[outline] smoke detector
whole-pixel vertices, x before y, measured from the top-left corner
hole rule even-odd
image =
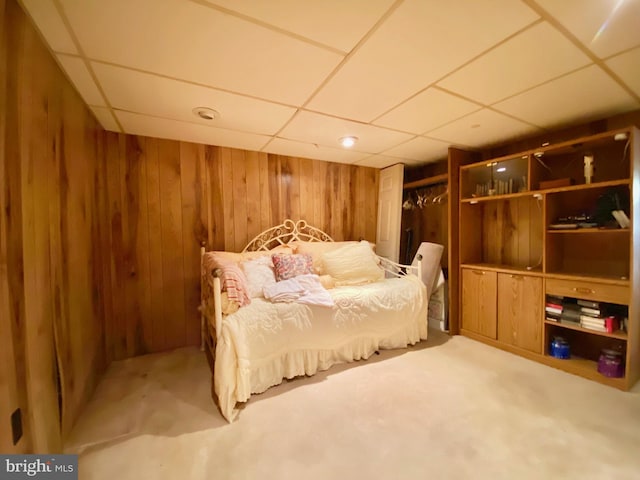
[[[192,110],[193,113],[202,119],[210,121],[220,117],[220,115],[217,111],[207,107],[197,107]]]

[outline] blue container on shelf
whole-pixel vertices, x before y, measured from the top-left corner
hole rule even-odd
[[[562,359],[570,359],[570,347],[567,341],[563,337],[555,336],[551,342],[550,347],[550,355],[555,358]]]

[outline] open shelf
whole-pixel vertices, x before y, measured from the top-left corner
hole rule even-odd
[[[547,233],[552,234],[578,234],[582,233],[597,234],[602,234],[629,233],[631,229],[627,228],[616,228],[597,227],[593,228],[584,228],[562,229],[547,229]]]
[[[623,332],[615,332],[611,333],[588,329],[578,326],[574,326],[566,323],[562,323],[553,321],[545,320],[544,324],[553,325],[559,327],[582,332],[590,334],[598,335],[606,337],[619,339],[625,341],[627,340],[627,335]]]
[[[582,184],[538,190],[530,190],[508,194],[487,195],[474,197],[463,198],[459,201],[463,203],[468,203],[475,204],[481,202],[491,201],[514,198],[547,194],[570,192],[574,192],[578,191],[621,186],[630,186],[630,179],[622,179],[620,180],[616,180],[599,182],[595,182],[588,184]]]
[[[574,356],[568,359],[559,359],[546,354],[543,358],[545,363],[553,367],[603,383],[622,390],[626,389],[626,377],[614,378],[607,377],[598,372],[598,365],[596,361]]]
[[[550,188],[551,189],[540,190],[540,192],[549,193],[576,192],[576,191],[610,187],[623,186],[630,186],[630,179],[618,179],[607,181],[595,182],[588,184],[580,184],[562,187]]]

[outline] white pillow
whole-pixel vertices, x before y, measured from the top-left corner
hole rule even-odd
[[[242,269],[247,279],[247,288],[249,297],[252,298],[263,297],[263,288],[276,283],[276,280],[274,268],[271,257],[267,255],[254,259],[248,260],[241,262]]]
[[[363,241],[358,243],[346,245],[336,250],[324,253],[322,257],[325,273],[334,278],[337,286],[352,285],[360,285],[383,280],[385,276],[384,271],[378,264],[376,255],[374,254],[368,241]]]
[[[308,254],[312,256],[314,270],[316,274],[321,275],[325,274],[324,267],[322,260],[322,254],[337,250],[348,244],[356,245],[359,242],[353,241],[332,242],[310,241],[296,241],[288,244],[295,249],[295,253],[304,254]]]

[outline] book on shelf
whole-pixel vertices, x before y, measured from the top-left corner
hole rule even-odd
[[[611,333],[618,331],[620,328],[620,320],[613,316],[605,317],[601,318],[597,318],[586,316],[582,316],[580,322],[580,326],[584,328],[594,330]]]
[[[564,301],[564,296],[549,294],[547,294],[546,297],[546,301],[549,302],[558,304],[562,304],[563,299]]]
[[[606,327],[602,326],[585,324],[581,324],[581,327],[585,329],[602,332],[607,332],[607,331]]]
[[[603,312],[598,308],[581,307],[581,312],[588,315],[595,316],[600,316]]]
[[[560,315],[563,313],[563,309],[560,307],[561,308],[552,307],[547,305],[544,310],[548,313]]]
[[[560,319],[560,323],[574,326],[580,326],[580,320],[578,319],[579,320],[568,319],[564,317],[561,317]]]
[[[598,309],[600,306],[599,302],[589,301],[590,300],[577,299],[577,304],[582,307],[590,308],[594,309]]]
[[[576,322],[580,322],[581,314],[580,310],[578,310],[571,308],[567,308],[565,307],[562,312],[562,318],[567,320],[571,320]]]
[[[603,318],[592,317],[587,315],[581,315],[580,318],[580,322],[588,324],[601,326],[605,327],[605,319]]]
[[[545,317],[547,321],[556,322],[557,324],[560,320],[560,317],[547,315],[546,317]]]

